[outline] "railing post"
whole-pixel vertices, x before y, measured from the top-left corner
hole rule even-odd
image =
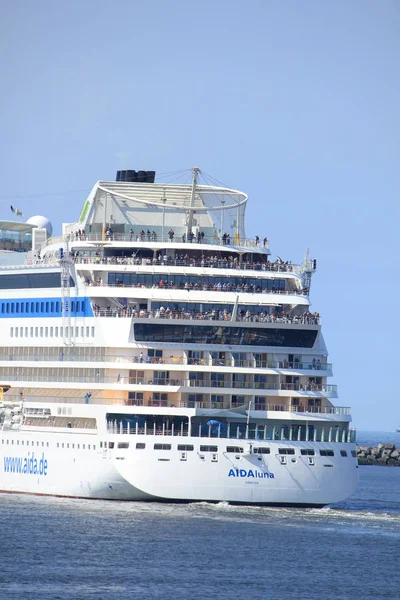
[[[328,437],[328,441],[331,442],[332,440],[332,427],[329,428]]]
[[[135,425],[135,434],[138,435],[138,420]]]
[[[314,425],[313,440],[315,443],[317,440],[317,430],[315,426]]]

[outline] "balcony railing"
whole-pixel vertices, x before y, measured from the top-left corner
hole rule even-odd
[[[305,370],[332,371],[332,363],[304,362],[274,361],[260,361],[256,359],[241,360],[237,359],[229,359],[199,358],[201,359],[178,357],[162,357],[162,358],[138,356],[131,357],[109,356],[95,357],[97,356],[76,356],[70,353],[65,349],[59,352],[53,354],[43,355],[36,354],[24,355],[10,354],[8,349],[0,351],[0,361],[9,362],[63,362],[66,367],[69,362],[90,363],[116,363],[123,368],[132,368],[134,364],[142,368],[153,368],[158,365],[161,368],[165,365],[200,366],[213,366],[226,368],[231,367],[239,368],[264,369]]]
[[[175,234],[171,236],[170,234],[161,235],[144,232],[124,233],[112,232],[108,234],[104,233],[84,233],[80,235],[77,231],[64,236],[60,236],[51,238],[47,241],[47,245],[57,244],[65,242],[75,243],[86,242],[130,242],[131,246],[146,247],[163,244],[168,245],[184,244],[188,247],[199,246],[203,247],[207,245],[220,246],[224,246],[227,250],[237,248],[248,248],[254,250],[266,251],[269,247],[269,242],[258,241],[254,238],[244,238],[233,235],[228,239],[223,240],[223,236],[214,235],[210,236],[204,235],[194,236],[179,235]]]
[[[212,286],[196,284],[192,286],[179,285],[168,286],[152,285],[147,286],[143,284],[108,283],[100,281],[91,282],[90,280],[84,282],[86,286],[90,286],[106,288],[142,289],[156,290],[160,290],[168,292],[181,291],[196,292],[205,292],[210,293],[215,292],[251,294],[260,294],[265,295],[269,294],[278,295],[286,295],[307,296],[308,290],[303,289],[299,290],[270,289],[252,286],[224,286],[217,283]]]
[[[178,311],[170,310],[163,313],[158,310],[137,310],[132,308],[114,309],[108,309],[95,305],[93,308],[94,316],[100,317],[147,319],[182,320],[198,320],[231,321],[232,313],[225,310],[214,310],[207,312],[197,312],[186,310]],[[237,315],[234,320],[237,322],[260,323],[303,325],[316,325],[320,324],[320,318],[318,313],[304,313],[303,315],[289,316],[280,316],[261,313],[247,316]]]

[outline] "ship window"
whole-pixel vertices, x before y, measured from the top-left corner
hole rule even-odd
[[[238,327],[203,325],[189,325],[134,323],[134,335],[136,341],[164,343],[190,343],[234,345],[306,347],[311,348],[314,344],[318,332],[304,329],[278,329],[272,328]]]
[[[24,313],[25,311],[25,303],[23,302],[21,302],[21,313]]]
[[[332,450],[320,450],[320,455],[323,456],[334,456],[334,451]]]
[[[229,453],[243,453],[243,449],[242,447],[234,446],[229,446],[226,448],[226,452]]]
[[[172,447],[171,444],[154,444],[154,449],[157,450],[171,450]]]
[[[314,450],[308,449],[301,449],[301,455],[306,456],[314,456],[315,454]]]
[[[145,449],[145,443],[136,443],[136,449]]]
[[[280,455],[293,455],[295,454],[295,450],[292,448],[279,448],[278,452],[279,452]]]
[[[215,453],[218,452],[218,446],[205,445],[201,445],[200,447],[200,451],[203,452],[211,452]]]
[[[181,444],[177,446],[178,451],[194,451],[194,447],[193,445],[185,444]]]
[[[109,442],[108,447],[111,449],[115,448],[114,447],[114,442]]]
[[[253,453],[256,454],[270,454],[270,448],[268,447],[257,447],[253,449]]]
[[[148,352],[148,356],[153,357],[161,358],[163,356],[163,352],[164,351],[160,350],[149,349]]]
[[[127,442],[119,442],[117,446],[120,449],[125,449],[129,448],[129,443]]]
[[[357,457],[357,452],[353,450],[351,452],[352,457]]]
[[[343,450],[341,450],[340,453],[342,457],[347,457],[347,451]]]

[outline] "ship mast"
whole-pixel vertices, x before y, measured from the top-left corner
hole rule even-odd
[[[187,223],[187,240],[190,235],[192,231],[193,221],[193,216],[195,201],[195,197],[197,181],[198,174],[200,170],[198,167],[193,167],[192,172],[193,170],[193,175],[191,195],[190,203],[189,212]]]

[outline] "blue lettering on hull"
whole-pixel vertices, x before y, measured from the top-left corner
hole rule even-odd
[[[243,469],[235,469],[231,468],[228,473],[228,477],[248,478],[258,478],[263,479],[267,478],[274,479],[274,474],[270,472],[266,472],[255,469],[254,470],[250,469],[249,470]]]
[[[4,457],[4,473],[12,473],[28,475],[40,475],[47,476],[48,470],[48,462],[43,452],[40,459],[36,458],[34,452],[31,453],[24,457],[16,457],[8,456]]]

